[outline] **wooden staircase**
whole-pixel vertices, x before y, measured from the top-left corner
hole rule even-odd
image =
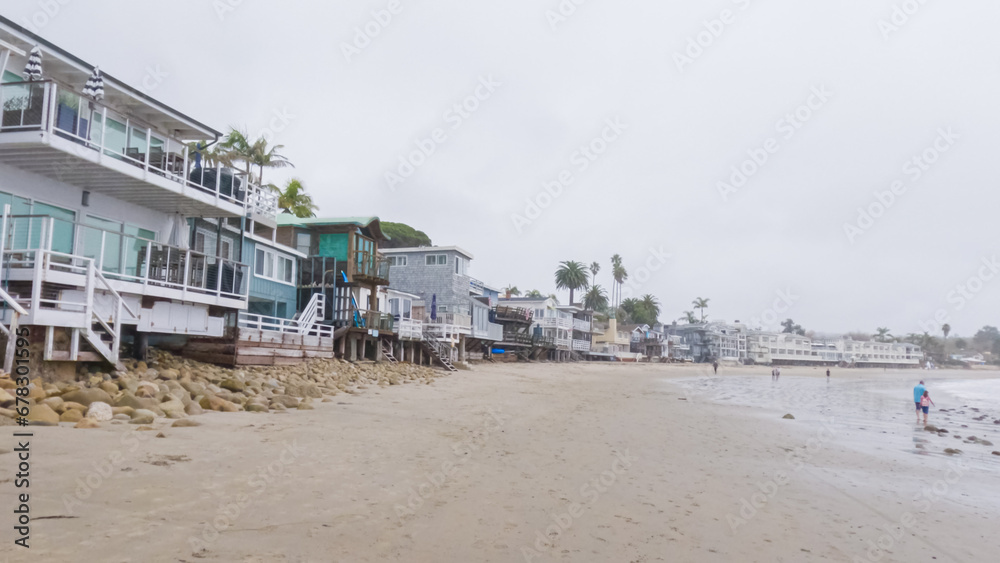
[[[391,344],[384,340],[380,340],[381,353],[390,364],[397,364],[398,362],[393,353]]]
[[[458,371],[450,360],[450,347],[443,343],[436,337],[425,329],[422,333],[422,337],[421,344],[430,355],[434,359],[448,370],[452,372]]]

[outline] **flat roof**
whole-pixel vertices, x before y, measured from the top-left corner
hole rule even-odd
[[[81,89],[96,67],[7,18],[0,16],[0,32],[4,32],[4,39],[27,53],[37,44],[43,51],[43,80],[48,75],[52,75],[52,68],[58,73],[72,76],[72,82],[78,82]],[[221,137],[222,133],[162,103],[143,92],[108,74],[102,70],[107,96],[111,98],[111,90],[116,90],[127,96],[153,107],[166,116],[176,120],[167,127],[178,132],[188,140],[193,140],[200,135],[207,137]],[[45,54],[55,55],[58,59],[45,59]],[[141,118],[149,120],[149,116],[141,114]]]
[[[384,254],[397,253],[434,252],[443,251],[454,251],[459,253],[471,260],[475,257],[469,252],[457,246],[428,246],[426,247],[387,248],[380,249]]]
[[[380,220],[377,216],[339,217],[319,217],[301,218],[286,212],[284,213],[279,213],[277,217],[277,224],[279,227],[288,226],[296,227],[345,226],[355,226],[361,228],[371,228],[376,231],[376,235],[386,240],[391,240],[381,231]],[[380,248],[380,253],[384,250]]]

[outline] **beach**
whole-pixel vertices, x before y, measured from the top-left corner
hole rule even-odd
[[[33,428],[31,479],[31,550],[3,548],[10,561],[206,562],[663,561],[990,561],[1000,550],[995,524],[1000,510],[1000,430],[1000,406],[988,400],[1000,371],[834,370],[828,382],[824,369],[786,367],[775,383],[767,367],[720,367],[717,376],[706,366],[608,363],[478,365],[431,382],[365,389],[335,397],[311,410],[280,413],[205,413],[198,428],[173,428],[162,418],[145,433],[126,423],[81,431],[68,426]],[[949,433],[926,432],[915,420],[911,387],[924,378],[935,402],[928,421]],[[15,455],[0,454],[0,496],[5,507],[14,505]],[[5,510],[0,522],[9,539],[14,515]]]

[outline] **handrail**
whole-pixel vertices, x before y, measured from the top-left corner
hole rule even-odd
[[[15,300],[7,293],[0,287],[0,298],[3,302],[9,306],[17,313],[21,315],[28,315],[27,311]]]

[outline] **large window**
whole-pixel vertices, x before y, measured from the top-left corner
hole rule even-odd
[[[446,265],[448,261],[446,254],[430,254],[425,257],[425,261],[426,265]]]
[[[407,256],[388,256],[388,264],[391,266],[407,266]]]
[[[311,255],[311,235],[308,233],[297,233],[296,238],[296,250],[308,256]]]
[[[284,283],[293,284],[295,272],[294,259],[287,256],[279,254],[271,250],[258,247],[255,251],[254,271],[256,276],[267,279]]]

